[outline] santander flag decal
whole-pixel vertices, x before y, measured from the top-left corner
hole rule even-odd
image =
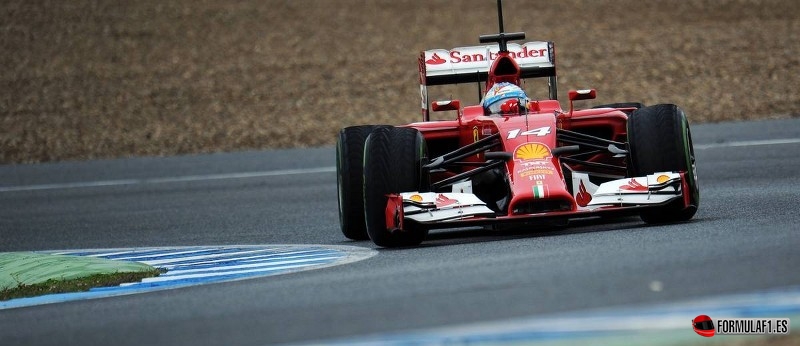
[[[438,53],[434,53],[429,57],[431,58],[426,59],[426,64],[433,65],[438,65],[443,64],[447,62],[447,60],[443,59]]]
[[[499,50],[498,45],[460,47],[449,50],[437,49],[424,51],[427,75],[431,76],[458,73],[473,73],[477,71],[487,71],[498,54]],[[536,41],[523,44],[508,43],[508,49],[511,55],[522,68],[535,66],[546,67],[552,66],[548,42]]]

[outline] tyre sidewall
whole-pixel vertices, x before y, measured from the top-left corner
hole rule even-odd
[[[340,228],[344,236],[353,240],[365,240],[369,239],[364,222],[363,191],[363,158],[365,141],[369,134],[375,129],[386,125],[364,125],[344,128],[338,134],[336,149],[337,189]]]
[[[426,148],[424,139],[417,129],[394,127],[377,129],[371,133],[366,142],[364,158],[364,193],[365,221],[370,239],[377,245],[384,247],[410,246],[417,245],[422,241],[427,233],[425,229],[417,229],[409,226],[402,230],[391,231],[386,229],[385,211],[388,194],[404,192],[419,191],[423,189],[422,161],[426,154]]]
[[[682,221],[690,219],[696,211],[699,204],[699,189],[697,182],[696,166],[693,161],[694,156],[689,125],[684,112],[677,105],[667,104],[660,104],[639,109],[633,112],[628,120],[629,172],[632,177],[643,176],[662,171],[681,171],[686,172],[685,176],[690,190],[683,193],[689,193],[690,206],[685,207],[682,200],[674,202],[668,205],[651,209],[642,213],[642,219],[650,223]]]

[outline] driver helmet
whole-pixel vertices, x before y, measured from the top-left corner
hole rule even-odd
[[[493,85],[487,92],[482,103],[486,115],[511,115],[526,114],[529,100],[525,92],[518,86],[514,84],[506,82],[501,82]]]

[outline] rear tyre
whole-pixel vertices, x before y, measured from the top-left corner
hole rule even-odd
[[[628,118],[627,129],[629,152],[628,162],[631,176],[641,176],[664,171],[679,171],[686,172],[685,176],[689,189],[683,193],[689,193],[689,207],[685,206],[682,199],[676,200],[667,205],[642,212],[641,216],[642,220],[648,223],[661,223],[685,221],[691,219],[698,209],[700,199],[695,160],[689,125],[684,113],[678,106],[671,104],[660,104],[639,109],[633,112]]]
[[[369,240],[364,219],[363,190],[363,157],[365,141],[370,133],[380,126],[372,125],[346,127],[338,133],[336,151],[337,185],[340,227],[344,236],[353,240]]]
[[[422,170],[423,158],[427,156],[424,138],[418,130],[411,128],[386,127],[375,129],[367,138],[364,155],[364,196],[365,218],[367,232],[371,240],[377,245],[383,247],[393,247],[412,246],[420,244],[427,234],[427,230],[412,227],[407,222],[404,229],[387,229],[386,218],[387,194],[416,191],[423,190],[424,179]]]

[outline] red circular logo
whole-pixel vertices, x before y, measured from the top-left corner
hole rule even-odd
[[[713,337],[715,334],[715,328],[712,320],[709,316],[705,315],[700,315],[692,320],[692,325],[695,332],[699,335],[706,337]]]

